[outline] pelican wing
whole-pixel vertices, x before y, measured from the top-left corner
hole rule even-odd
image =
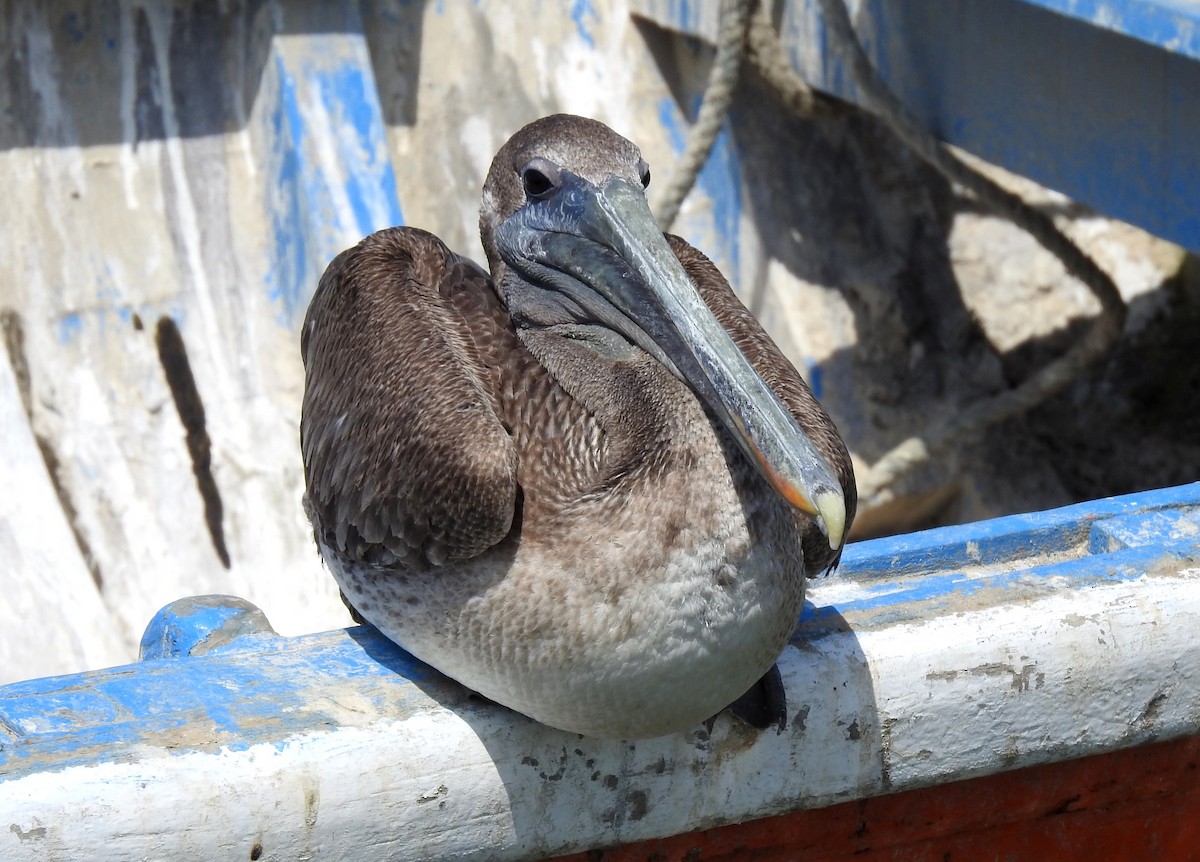
[[[307,382],[301,422],[301,442],[307,485],[307,506],[319,543],[352,562],[417,568],[470,558],[500,542],[511,530],[518,493],[514,445],[498,414],[497,371],[483,354],[508,319],[483,270],[452,252],[435,236],[415,228],[393,228],[374,234],[338,256],[327,269],[310,304],[301,340]]]

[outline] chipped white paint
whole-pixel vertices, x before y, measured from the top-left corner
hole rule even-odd
[[[32,576],[7,584],[0,607],[0,670],[7,669],[7,675],[32,677],[56,674],[64,665],[78,667],[105,666],[124,660],[122,639],[106,624],[109,614],[74,540],[24,413],[16,379],[5,352],[0,350],[0,435],[5,453],[0,461],[0,500],[0,558],[17,565]],[[40,608],[50,606],[76,624],[46,627],[41,620]],[[35,544],[27,541],[32,534],[42,540]],[[36,650],[26,649],[25,644],[37,644]],[[12,491],[21,488],[20,498]]]

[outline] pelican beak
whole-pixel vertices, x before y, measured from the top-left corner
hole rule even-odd
[[[570,292],[571,308],[584,310],[660,359],[700,396],[729,431],[745,454],[781,497],[814,519],[834,550],[842,546],[847,506],[835,471],[714,316],[667,243],[648,206],[644,189],[621,178],[611,178],[602,188],[564,170],[562,187],[552,201],[529,204],[498,229],[505,262],[560,291]]]

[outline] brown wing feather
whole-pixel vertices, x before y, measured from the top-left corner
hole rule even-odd
[[[502,540],[511,530],[517,498],[517,459],[511,438],[498,415],[498,370],[480,351],[495,343],[494,330],[504,330],[509,319],[481,269],[451,252],[438,238],[417,229],[397,228],[378,232],[337,257],[324,273],[305,320],[301,346],[307,376],[300,433],[307,487],[307,507],[319,540],[351,561],[419,567],[472,557]]]
[[[667,239],[673,251],[699,290],[703,299],[743,353],[834,467],[842,486],[846,504],[846,532],[850,529],[856,510],[857,497],[852,463],[844,442],[833,423],[795,367],[788,361],[767,333],[734,293],[719,271],[707,257],[679,237],[668,234]],[[804,542],[806,570],[812,575],[836,564],[841,554],[831,550],[823,536],[814,528]]]

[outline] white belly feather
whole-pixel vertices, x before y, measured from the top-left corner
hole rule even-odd
[[[802,607],[803,585],[794,517],[780,500],[758,512],[753,543],[745,519],[744,504],[728,485],[716,500],[705,498],[700,528],[686,528],[670,550],[658,545],[658,558],[628,546],[640,534],[619,522],[570,539],[570,550],[525,541],[503,563],[492,556],[419,573],[337,570],[333,574],[350,602],[387,637],[472,690],[553,727],[594,737],[647,738],[690,728],[725,708],[768,670],[786,644]]]

